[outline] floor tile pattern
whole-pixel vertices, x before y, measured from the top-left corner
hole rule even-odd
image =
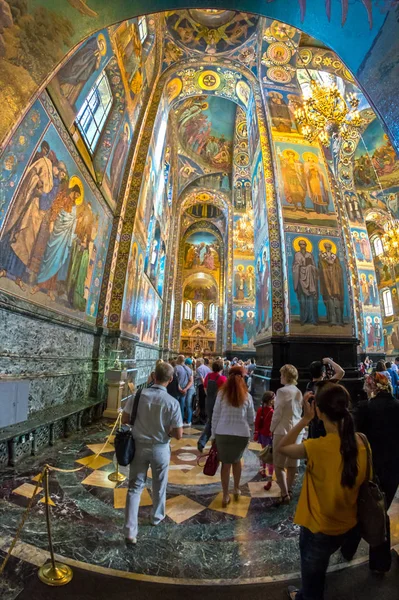
[[[122,530],[129,478],[120,483],[112,482],[107,478],[116,468],[113,439],[103,448],[110,430],[108,421],[82,431],[61,442],[38,458],[31,457],[15,469],[6,469],[0,476],[0,531],[10,535],[16,530],[23,511],[32,497],[43,467],[47,463],[66,469],[83,468],[77,472],[50,474],[50,500],[55,551],[64,556],[95,565],[157,577],[193,579],[254,580],[297,572],[299,567],[298,527],[292,522],[301,482],[300,477],[294,491],[294,502],[289,506],[273,507],[279,491],[275,480],[268,492],[264,490],[265,481],[260,475],[257,443],[252,442],[244,453],[240,496],[236,502],[231,494],[230,505],[223,507],[219,472],[212,478],[203,475],[203,467],[196,464],[200,455],[196,447],[200,431],[195,427],[184,429],[184,439],[171,443],[171,458],[165,520],[155,528],[150,523],[152,507],[151,470],[140,502],[138,545],[132,550],[126,550]],[[42,552],[47,550],[44,488],[39,484],[31,513],[22,534],[22,541]],[[399,498],[391,508],[393,543],[399,543]],[[365,555],[367,548],[362,545],[357,556]],[[342,561],[340,555],[334,555],[332,564]],[[128,469],[121,467],[119,471],[128,476]]]

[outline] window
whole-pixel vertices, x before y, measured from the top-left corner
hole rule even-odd
[[[84,139],[89,151],[93,154],[102,130],[105,126],[106,120],[112,105],[112,95],[107,76],[104,71],[97,80],[90,91],[79,112],[76,119],[77,126]]]
[[[204,305],[202,302],[198,302],[196,305],[195,312],[195,317],[197,321],[201,321],[204,320]]]
[[[215,305],[216,304],[212,303],[209,306],[209,319],[210,321],[214,321],[215,319]]]
[[[382,295],[385,315],[386,317],[395,315],[394,314],[393,307],[391,290],[388,289],[383,291]]]
[[[186,301],[184,305],[184,319],[189,320],[193,319],[192,318],[192,305],[190,301]]]
[[[375,237],[373,241],[375,255],[378,256],[379,256],[384,253],[382,242],[380,237]]]
[[[142,17],[138,17],[138,23],[139,35],[141,43],[143,44],[148,35],[148,31],[146,17],[144,16],[140,16]]]

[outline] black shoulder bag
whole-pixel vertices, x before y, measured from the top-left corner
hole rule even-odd
[[[142,389],[141,389],[136,393],[130,423],[130,425],[123,425],[116,431],[114,442],[116,458],[119,465],[124,466],[128,466],[133,460],[135,452],[135,442],[132,433],[132,429],[136,419],[139,401]]]
[[[386,525],[387,521],[386,510],[385,495],[379,487],[374,474],[371,480],[372,460],[370,448],[367,438],[364,434],[358,433],[367,451],[367,470],[365,480],[360,487],[358,496],[357,507],[358,520],[361,535],[366,542],[371,546],[378,546],[383,543],[386,539],[387,530]]]

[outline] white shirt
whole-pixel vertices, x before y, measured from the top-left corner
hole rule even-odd
[[[399,372],[398,371],[398,365],[396,363],[392,363],[391,367],[393,371]]]
[[[234,407],[223,399],[223,393],[219,392],[217,396],[213,412],[212,421],[212,439],[216,434],[249,437],[254,424],[255,415],[252,396],[249,393],[245,402],[241,407]]]
[[[152,385],[154,386],[142,390],[139,401],[137,414],[133,430],[133,437],[136,442],[147,443],[168,443],[170,440],[169,433],[171,429],[182,427],[183,425],[180,406],[177,400],[168,394],[165,387],[157,384]],[[135,395],[129,398],[124,408],[124,412],[131,415],[133,408]]]
[[[285,435],[301,420],[303,401],[302,394],[298,388],[294,385],[286,385],[277,391],[274,407],[274,413],[272,419],[270,428],[273,433],[279,435]]]

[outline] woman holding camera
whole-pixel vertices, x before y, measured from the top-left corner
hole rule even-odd
[[[343,386],[326,381],[318,384],[315,395],[309,392],[304,395],[304,415],[282,440],[278,449],[279,453],[291,459],[307,459],[307,467],[294,520],[300,527],[300,544],[302,589],[298,590],[291,586],[287,589],[291,600],[323,600],[325,577],[331,555],[340,548],[345,555],[347,547],[357,535],[357,500],[360,486],[366,478],[367,464],[367,450],[360,437],[356,435],[353,420],[349,411],[350,399],[348,392]],[[309,439],[301,443],[295,443],[303,430],[316,415],[323,421],[327,436],[314,439]]]

